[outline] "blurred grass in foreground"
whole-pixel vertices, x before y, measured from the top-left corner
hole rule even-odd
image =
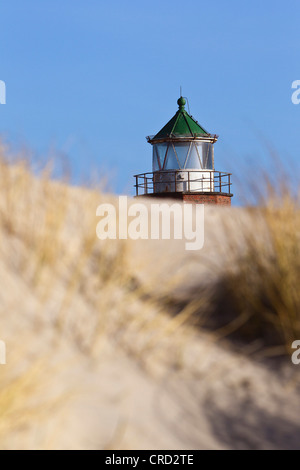
[[[69,395],[68,387],[55,387],[55,381],[64,367],[68,370],[70,363],[82,360],[91,365],[101,360],[104,345],[109,341],[123,350],[146,368],[154,362],[163,368],[175,368],[186,367],[183,357],[186,347],[197,334],[199,323],[204,327],[211,322],[215,337],[225,336],[247,341],[260,340],[264,348],[271,347],[274,354],[288,353],[292,341],[300,337],[300,290],[298,285],[300,276],[299,234],[300,230],[299,201],[289,190],[288,185],[281,186],[280,194],[274,191],[271,182],[265,181],[266,191],[259,207],[238,209],[248,216],[239,226],[239,231],[232,236],[232,226],[225,217],[223,221],[225,237],[220,251],[227,261],[221,270],[213,260],[206,261],[207,269],[213,273],[214,281],[208,286],[203,287],[203,280],[199,274],[198,288],[182,304],[174,300],[174,292],[183,279],[175,273],[164,282],[154,274],[151,282],[142,284],[138,279],[141,260],[136,254],[134,274],[128,265],[133,242],[125,240],[100,242],[96,235],[96,207],[103,201],[115,201],[114,197],[100,193],[97,189],[75,188],[65,183],[51,180],[51,165],[46,166],[38,177],[33,174],[26,158],[19,157],[11,160],[4,146],[0,153],[0,250],[2,287],[0,298],[1,332],[11,351],[20,356],[20,363],[10,362],[0,370],[0,435],[3,448],[17,447],[24,439],[28,428],[43,428],[42,419],[50,415],[54,406],[57,414],[64,412],[61,397]],[[49,370],[53,362],[60,367],[51,368],[51,380],[46,392],[41,390],[41,384],[46,383],[44,371]],[[165,284],[164,297],[154,294],[155,284]],[[44,444],[40,434],[37,446],[43,448],[50,439],[45,430]],[[160,266],[164,260],[160,253],[154,264]],[[189,264],[191,258],[186,255],[185,264]],[[20,347],[20,337],[26,346]],[[198,358],[194,357],[189,361],[197,362]]]

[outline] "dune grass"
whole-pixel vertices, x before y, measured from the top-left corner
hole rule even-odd
[[[236,263],[233,269],[229,268],[223,279],[227,293],[233,307],[244,319],[245,323],[240,333],[252,338],[262,339],[265,345],[273,348],[274,353],[286,352],[290,354],[292,341],[300,337],[300,291],[299,287],[300,271],[300,253],[299,249],[300,233],[300,211],[299,198],[290,192],[287,184],[281,186],[279,193],[274,191],[272,186],[267,180],[266,184],[267,192],[259,208],[247,208],[253,221],[252,225],[244,228],[241,235],[245,248],[236,256]]]
[[[185,367],[183,359],[185,348],[199,327],[211,323],[216,338],[222,336],[237,338],[245,342],[260,340],[264,349],[271,347],[274,354],[289,353],[290,344],[300,336],[300,292],[298,285],[300,270],[299,235],[300,225],[299,202],[285,186],[279,197],[272,190],[272,185],[265,185],[269,190],[260,207],[243,209],[246,222],[239,225],[239,231],[233,238],[230,225],[224,232],[229,235],[223,241],[223,255],[229,260],[221,270],[212,260],[205,261],[215,280],[208,286],[203,287],[201,277],[196,292],[182,303],[174,299],[174,292],[183,279],[175,272],[165,284],[164,297],[154,295],[155,283],[161,281],[155,277],[149,285],[137,281],[141,259],[135,258],[136,276],[128,266],[128,257],[132,255],[132,243],[127,240],[99,242],[96,233],[96,208],[103,201],[114,200],[113,196],[105,195],[96,189],[78,188],[51,179],[51,165],[46,166],[38,176],[33,173],[27,159],[17,158],[12,161],[7,155],[7,149],[0,150],[0,256],[3,274],[0,307],[3,332],[8,334],[10,348],[18,350],[21,332],[26,329],[26,341],[34,343],[36,347],[22,350],[23,358],[29,367],[20,367],[15,363],[9,363],[0,378],[0,438],[5,435],[3,447],[17,446],[13,437],[21,430],[40,425],[41,420],[60,400],[43,393],[40,386],[45,380],[43,369],[47,369],[52,361],[60,363],[60,356],[52,353],[68,345],[76,358],[81,356],[91,361],[100,358],[104,341],[109,341],[124,350],[143,365],[155,362],[158,366],[166,363],[168,367]],[[54,368],[52,380],[58,374]],[[155,264],[164,263],[160,257]],[[190,264],[190,258],[186,257],[185,263]],[[40,357],[45,357],[41,368]]]

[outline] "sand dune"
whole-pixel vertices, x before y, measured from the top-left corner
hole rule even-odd
[[[245,251],[247,238],[240,235],[254,229],[258,242],[268,251],[269,239],[263,214],[240,208],[222,209],[208,207],[205,211],[205,246],[198,252],[186,252],[183,240],[98,240],[96,234],[96,207],[104,201],[117,204],[116,198],[93,190],[73,187],[49,180],[47,173],[35,178],[25,164],[8,165],[3,161],[0,167],[1,200],[0,211],[1,338],[7,344],[7,364],[1,367],[0,420],[1,448],[8,449],[276,449],[300,448],[298,368],[291,363],[289,354],[267,360],[268,351],[263,338],[243,340],[228,337],[225,326],[214,325],[213,311],[220,322],[223,312],[225,324],[230,303],[216,311],[216,288],[229,270],[238,271],[239,256]]]

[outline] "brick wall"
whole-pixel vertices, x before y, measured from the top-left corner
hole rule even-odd
[[[231,197],[227,195],[223,195],[216,193],[206,193],[202,194],[200,193],[182,193],[178,192],[176,193],[152,193],[147,195],[147,197],[165,199],[176,199],[184,202],[188,202],[220,205],[221,206],[231,206]]]
[[[231,198],[230,196],[214,194],[209,195],[207,194],[183,194],[183,202],[189,202],[209,204],[215,204],[223,206],[231,206]]]

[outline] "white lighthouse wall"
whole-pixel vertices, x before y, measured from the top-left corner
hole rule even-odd
[[[202,171],[194,170],[183,171],[177,170],[179,171],[158,171],[153,173],[154,193],[175,192],[214,192],[214,172],[209,170],[200,170]]]

